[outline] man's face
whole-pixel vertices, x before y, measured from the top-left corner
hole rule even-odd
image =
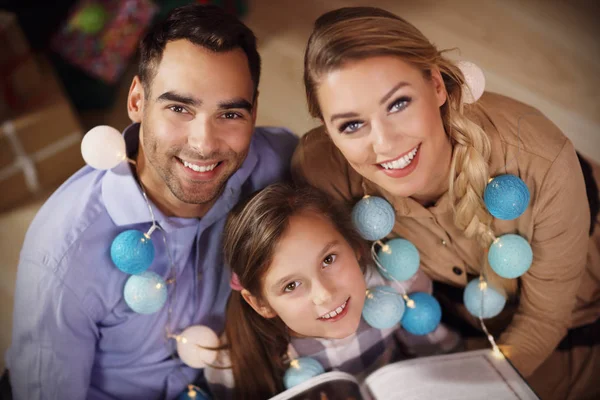
[[[247,156],[255,121],[254,87],[245,53],[240,49],[220,53],[216,53],[185,40],[177,40],[166,44],[162,59],[156,68],[155,75],[145,91],[136,77],[130,92],[129,106],[130,116],[135,122],[141,122],[138,162],[143,164],[141,178],[144,183],[154,188],[154,192],[167,197],[166,202],[172,204],[180,202],[184,205],[211,205],[221,193],[227,181],[239,168]],[[144,105],[134,112],[136,101]]]

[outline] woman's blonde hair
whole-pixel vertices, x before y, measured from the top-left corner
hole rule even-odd
[[[449,194],[453,209],[455,225],[468,237],[477,239],[486,250],[494,239],[491,227],[492,217],[488,212],[483,201],[483,193],[489,178],[488,164],[491,152],[490,140],[481,127],[469,119],[465,114],[462,89],[465,79],[460,69],[443,55],[418,29],[400,17],[381,9],[369,7],[350,7],[331,11],[317,19],[306,49],[304,63],[304,79],[309,112],[313,117],[323,119],[317,96],[317,90],[320,78],[325,74],[341,67],[347,63],[375,56],[389,55],[398,57],[422,71],[427,79],[435,68],[440,71],[447,93],[447,100],[440,110],[443,126],[452,143],[453,151],[449,183]],[[486,275],[492,271],[487,267]]]

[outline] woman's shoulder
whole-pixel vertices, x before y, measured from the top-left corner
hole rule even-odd
[[[301,184],[308,184],[322,190],[337,200],[347,202],[362,197],[362,178],[348,163],[344,156],[332,142],[324,126],[320,126],[311,130],[302,136],[293,156],[291,166],[291,170],[294,181]]]
[[[512,98],[499,94],[486,92],[479,101],[481,107],[474,112],[477,118],[492,141],[492,152],[505,151],[508,147],[517,148],[522,152],[532,157],[539,158],[552,162],[558,157],[568,139],[560,129],[547,117],[540,111],[534,107]],[[500,149],[494,148],[500,144]]]

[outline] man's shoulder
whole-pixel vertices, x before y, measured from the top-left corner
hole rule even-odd
[[[21,259],[26,258],[32,261],[55,266],[60,262],[70,250],[77,248],[82,241],[94,242],[88,237],[93,227],[100,227],[107,219],[106,209],[102,201],[101,186],[103,171],[97,171],[89,167],[84,167],[70,178],[54,192],[42,206],[29,226],[21,254]]]
[[[253,139],[258,153],[261,156],[266,153],[285,160],[289,161],[298,143],[299,137],[286,128],[282,127],[256,127]]]

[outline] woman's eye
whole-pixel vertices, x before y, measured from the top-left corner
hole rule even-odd
[[[337,255],[333,254],[329,254],[331,255],[327,255],[323,260],[323,266],[328,266],[335,262]]]
[[[182,113],[186,112],[185,108],[184,107],[175,105],[176,106],[170,106],[169,109],[174,112],[177,113]]]
[[[352,121],[345,123],[339,127],[339,132],[342,133],[352,133],[358,130],[362,125],[362,123],[358,121]]]
[[[388,109],[388,111],[392,113],[400,111],[406,108],[409,104],[411,99],[408,97],[403,97],[399,99],[398,99],[391,104]]]
[[[300,285],[299,282],[295,281],[288,284],[284,287],[284,292],[291,292],[297,288]]]

